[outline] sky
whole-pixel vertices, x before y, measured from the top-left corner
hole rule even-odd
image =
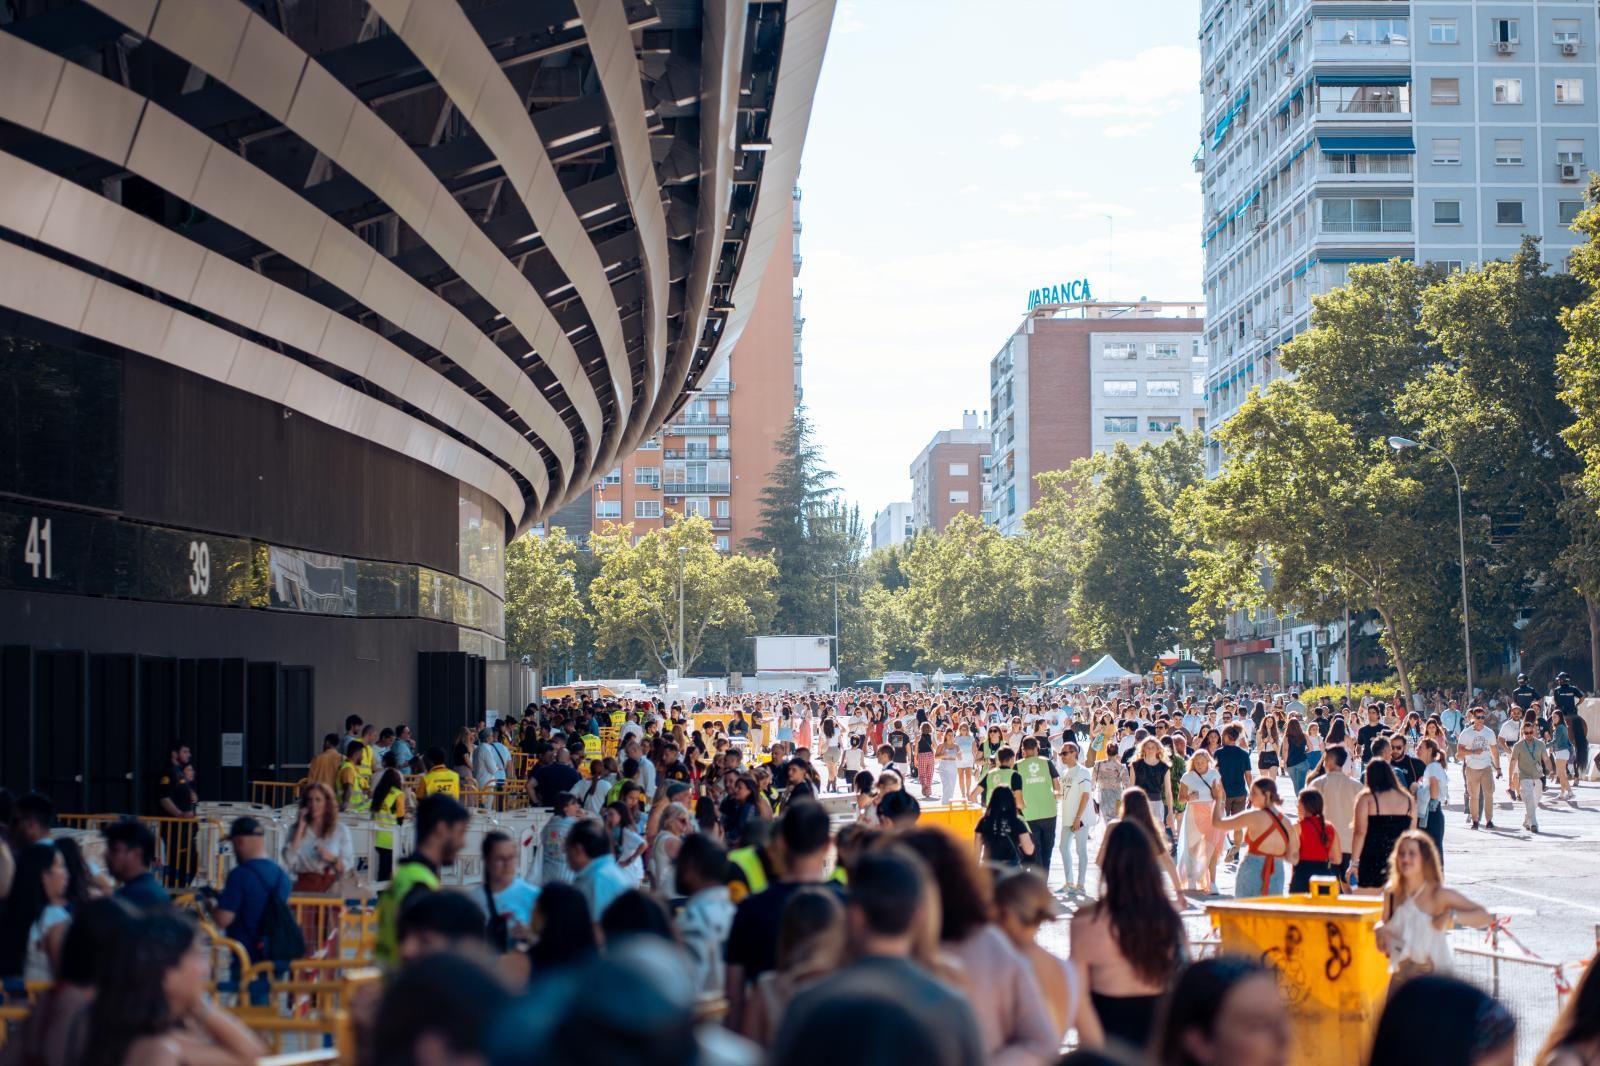
[[[1198,300],[1201,294],[1200,186],[1190,162],[1199,141],[1198,0],[1132,0],[1111,4],[1079,0],[840,0],[815,100],[800,174],[803,270],[795,285],[803,292],[803,396],[829,466],[866,521],[889,501],[910,500],[909,464],[938,430],[961,426],[961,411],[988,407],[988,362],[1020,323],[1030,288],[1086,277],[1097,299]]]

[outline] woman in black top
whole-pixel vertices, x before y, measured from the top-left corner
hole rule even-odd
[[[1173,811],[1172,798],[1171,769],[1170,763],[1162,757],[1162,745],[1154,738],[1147,738],[1141,745],[1138,758],[1131,762],[1133,784],[1150,800],[1153,816],[1158,826],[1171,827]]]
[[[976,830],[982,860],[1009,866],[1019,866],[1034,855],[1034,843],[1031,832],[1018,813],[1014,794],[1009,787],[999,786],[993,790],[986,813],[978,822]]]

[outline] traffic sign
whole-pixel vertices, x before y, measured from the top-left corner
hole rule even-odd
[[[1070,665],[1074,667],[1079,666],[1081,661],[1079,655],[1074,654],[1070,658]]]

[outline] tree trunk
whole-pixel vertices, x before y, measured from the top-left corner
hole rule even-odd
[[[1600,602],[1593,597],[1585,595],[1584,599],[1588,621],[1591,670],[1591,690],[1600,690]]]
[[[533,683],[531,696],[532,702],[542,703],[542,680],[546,664],[540,659],[533,659],[530,664],[533,671]]]
[[[1125,640],[1129,661],[1125,668],[1136,673],[1142,673],[1138,669],[1138,665],[1134,649],[1131,630],[1124,627],[1123,633]]]
[[[1395,666],[1408,712],[1412,707],[1412,691],[1405,659],[1400,649],[1398,635],[1388,612],[1383,607],[1376,607],[1384,626],[1385,639]]]

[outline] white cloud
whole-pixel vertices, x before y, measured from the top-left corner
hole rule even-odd
[[[853,0],[841,0],[836,10],[832,26],[830,31],[832,35],[838,35],[855,33],[867,29],[867,24],[860,16],[859,8]]]
[[[1012,132],[1007,132],[995,138],[993,142],[997,147],[1006,150],[1013,150],[1020,147],[1025,143],[1025,139],[1022,135]]]
[[[1015,83],[982,85],[982,89],[1007,102],[1018,101],[1060,105],[1061,113],[1075,118],[1150,118],[1168,114],[1193,102],[1198,97],[1199,52],[1191,47],[1169,45],[1146,49],[1127,59],[1112,59],[1087,68],[1070,79],[1049,79],[1028,85]]]
[[[1132,122],[1119,122],[1106,125],[1099,130],[1100,134],[1108,139],[1115,140],[1131,139],[1145,135],[1153,129],[1153,123],[1148,121],[1136,121]]]

